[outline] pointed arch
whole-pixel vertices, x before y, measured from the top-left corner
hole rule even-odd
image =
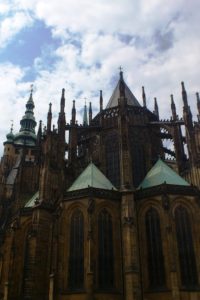
[[[178,251],[179,257],[180,273],[181,283],[184,287],[188,288],[197,286],[198,284],[197,268],[195,259],[194,246],[193,241],[191,224],[189,214],[187,210],[184,206],[180,205],[175,209],[175,216],[176,232]]]
[[[114,287],[114,273],[113,240],[113,226],[112,217],[110,213],[104,208],[99,214],[98,217],[98,282],[99,288],[108,289],[110,289]]]
[[[145,217],[146,235],[147,252],[148,266],[149,284],[150,288],[156,289],[159,288],[165,287],[165,275],[164,260],[162,242],[159,214],[155,208],[152,207],[147,210]]]
[[[84,286],[84,219],[83,214],[80,209],[76,209],[72,214],[71,216],[70,229],[70,236],[69,245],[70,249],[69,254],[69,276],[68,280],[69,288],[74,290],[78,290],[83,288]]]

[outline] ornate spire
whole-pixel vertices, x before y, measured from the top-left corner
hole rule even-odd
[[[146,107],[146,96],[144,86],[142,86],[142,94],[143,102],[143,106]]]
[[[84,107],[83,121],[83,125],[86,126],[88,125],[88,121],[87,112],[87,108],[86,101]]]
[[[182,90],[182,97],[184,105],[186,108],[188,106],[187,95],[187,93],[185,89],[184,82],[181,82]]]
[[[60,103],[60,111],[58,119],[58,133],[61,134],[61,135],[64,141],[65,133],[65,127],[66,123],[65,116],[65,90],[63,87],[62,91]]]
[[[50,132],[51,130],[52,116],[52,103],[49,103],[49,109],[47,117],[47,132]]]
[[[24,145],[33,146],[36,144],[36,140],[35,129],[37,123],[36,123],[33,110],[34,110],[35,105],[34,104],[32,93],[33,93],[33,85],[31,85],[31,89],[29,98],[26,104],[26,110],[24,115],[20,122],[21,127],[19,133],[15,135],[15,136],[14,140],[15,144]]]
[[[173,95],[169,96],[171,97],[171,104],[172,116],[173,120],[176,120],[177,119],[176,108],[173,97]]]
[[[102,90],[100,90],[100,112],[102,112],[103,108],[103,99]]]
[[[90,101],[89,103],[89,126],[91,124],[92,118],[92,105]]]
[[[124,97],[125,99],[125,83],[124,82],[122,69],[120,66],[120,76],[119,85],[120,97]]]
[[[154,98],[154,113],[158,118],[159,120],[159,111],[157,102],[157,98]]]
[[[198,91],[196,94],[197,102],[198,115],[197,118],[198,116],[198,121],[200,121],[200,99]]]
[[[63,113],[64,113],[65,103],[65,90],[63,87],[62,92],[62,93],[60,105],[60,112]]]
[[[76,121],[76,111],[75,104],[75,100],[73,100],[72,114],[72,124],[75,125]]]

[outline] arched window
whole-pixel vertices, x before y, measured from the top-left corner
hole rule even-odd
[[[33,275],[34,261],[33,252],[32,254],[31,235],[30,230],[29,230],[26,236],[24,254],[24,260],[23,279],[23,292],[22,290],[23,298],[25,300],[27,300],[32,298],[33,288]]]
[[[78,290],[83,288],[84,284],[84,220],[82,212],[78,209],[72,214],[71,218],[70,231],[70,243],[69,264],[69,288],[71,289]]]
[[[178,206],[175,211],[175,216],[176,232],[179,258],[181,277],[181,281],[182,285],[189,288],[192,287],[196,286],[198,283],[196,263],[195,258],[193,242],[191,226],[190,219],[187,210],[182,206]]]
[[[106,139],[105,147],[106,157],[106,175],[113,184],[114,186],[119,187],[120,185],[120,170],[119,151],[119,143],[117,134],[111,134],[113,135],[109,135]]]
[[[161,236],[160,221],[158,213],[155,209],[151,207],[146,213],[146,234],[147,248],[148,266],[149,282],[150,288],[157,289],[157,288],[161,288],[165,286],[165,276],[164,261]]]
[[[112,222],[112,218],[108,211],[105,209],[100,212],[100,213],[98,217],[98,282],[99,288],[105,289],[109,289],[113,288],[114,284],[114,267],[113,246],[113,235]]]

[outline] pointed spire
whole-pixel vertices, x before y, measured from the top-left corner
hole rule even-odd
[[[52,103],[49,103],[49,109],[47,117],[47,132],[50,132],[51,130],[52,115]]]
[[[31,90],[29,98],[26,104],[26,109],[25,114],[21,120],[20,122],[21,126],[20,132],[21,131],[30,131],[34,133],[35,133],[35,130],[36,124],[33,110],[35,106],[34,103],[32,93],[33,91],[31,87]]]
[[[143,107],[146,107],[146,96],[144,86],[142,86],[142,93],[143,103]]]
[[[187,93],[185,89],[184,82],[181,82],[182,90],[182,97],[184,105],[186,108],[188,106],[187,95]]]
[[[37,140],[40,141],[42,136],[42,122],[40,119],[39,124],[37,136]]]
[[[62,92],[60,106],[60,112],[63,113],[64,113],[65,105],[65,90],[63,87]]]
[[[173,97],[173,95],[169,96],[171,97],[171,104],[172,116],[173,120],[176,120],[177,119],[176,108]]]
[[[200,99],[198,91],[196,94],[197,102],[198,116],[197,115],[198,118],[199,123],[200,121]]]
[[[72,114],[72,124],[75,125],[76,121],[76,111],[75,104],[75,100],[73,100]]]
[[[103,99],[102,90],[100,90],[100,112],[102,112],[103,108]]]
[[[89,125],[91,125],[92,117],[92,105],[90,101],[89,103]]]
[[[125,83],[124,82],[122,69],[120,66],[120,76],[119,85],[120,97],[124,97],[125,99]]]
[[[84,107],[83,121],[83,125],[86,126],[88,125],[88,121],[87,112],[87,108],[86,101]]]
[[[154,98],[154,113],[158,118],[159,120],[159,111],[157,102],[157,98]]]

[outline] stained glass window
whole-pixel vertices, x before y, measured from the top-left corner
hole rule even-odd
[[[177,238],[178,251],[179,255],[181,282],[184,287],[188,287],[188,288],[196,286],[198,284],[196,264],[194,250],[192,232],[191,225],[189,215],[186,209],[182,206],[178,206],[175,211],[176,234]]]
[[[70,233],[70,245],[69,266],[69,288],[74,290],[78,290],[83,288],[84,284],[84,220],[82,212],[78,209],[72,214],[71,218]]]
[[[98,276],[99,288],[105,289],[109,289],[113,288],[114,284],[114,267],[113,246],[113,235],[112,222],[112,218],[108,211],[105,209],[100,212],[98,219]]]
[[[156,289],[157,288],[161,288],[165,286],[165,278],[164,261],[162,245],[161,232],[160,225],[160,221],[158,213],[152,206],[146,213],[146,228],[147,248],[148,266],[149,282],[150,288]]]

